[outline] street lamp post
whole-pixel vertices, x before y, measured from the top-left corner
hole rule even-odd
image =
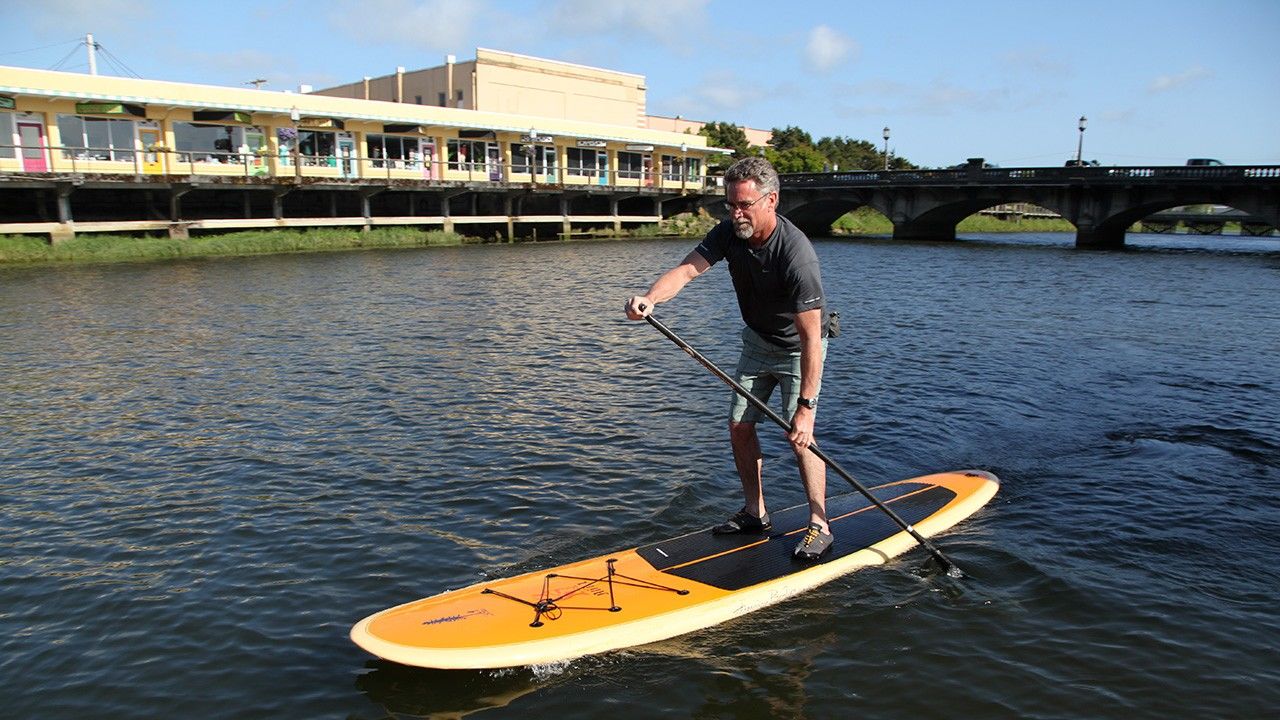
[[[536,186],[537,178],[537,172],[536,165],[538,149],[537,142],[537,133],[536,128],[532,127],[529,130],[529,143],[528,152],[529,172],[531,176],[531,183]]]
[[[680,148],[682,154],[681,159],[680,175],[681,179],[681,194],[684,195],[686,191],[687,167],[687,143],[681,143]]]
[[[1083,137],[1087,124],[1087,118],[1083,114],[1079,119],[1078,123],[1079,135],[1076,162],[1076,166],[1078,167],[1082,166],[1082,149]]]
[[[887,126],[883,128],[882,134],[884,141],[884,170],[889,170],[889,155],[888,144],[890,137],[890,128]]]
[[[300,118],[300,112],[296,106],[291,108],[290,113],[290,119],[292,123],[294,133],[293,144],[291,151],[292,158],[295,169],[295,180],[300,183],[301,176],[300,147],[300,134],[299,130]]]

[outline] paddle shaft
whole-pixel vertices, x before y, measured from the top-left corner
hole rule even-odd
[[[923,546],[940,563],[944,570],[959,572],[959,568],[942,554],[929,540],[918,533],[913,526],[904,521],[899,515],[872,494],[869,490],[814,444],[809,444],[808,449],[907,532]],[[791,432],[791,424],[772,410],[763,402],[650,314],[645,319],[654,327],[684,351],[732,388],[736,392],[786,431]]]

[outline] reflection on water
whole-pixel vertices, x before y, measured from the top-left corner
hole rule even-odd
[[[556,673],[527,668],[492,671],[452,671],[411,668],[380,660],[371,660],[365,665],[372,670],[359,676],[355,685],[375,704],[384,709],[390,718],[462,718],[487,710],[507,707],[514,701],[556,681]]]
[[[981,237],[955,243],[831,240],[819,242],[828,292],[847,326],[829,354],[819,432],[829,454],[863,481],[890,480],[948,468],[980,467],[1005,482],[991,506],[937,542],[971,576],[958,582],[929,573],[919,552],[708,631],[552,668],[467,673],[422,671],[371,660],[346,639],[351,623],[378,609],[496,576],[531,570],[683,533],[731,510],[738,494],[723,429],[728,391],[648,325],[622,320],[621,303],[692,246],[685,240],[472,247],[91,267],[0,270],[0,431],[5,471],[0,478],[0,663],[6,710],[15,717],[433,717],[583,714],[773,717],[1239,716],[1280,703],[1280,669],[1266,640],[1280,630],[1271,597],[1280,579],[1280,420],[1273,403],[1280,392],[1280,250],[1270,238],[1190,249],[1183,238],[1133,237],[1129,253],[1076,252],[1063,236]],[[722,367],[735,360],[738,321],[727,274],[718,268],[659,310],[669,326]],[[804,498],[780,435],[764,432],[770,503],[779,508]]]

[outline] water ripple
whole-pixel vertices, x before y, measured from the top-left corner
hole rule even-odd
[[[0,270],[1,409],[0,685],[12,716],[388,717],[506,713],[780,717],[1230,717],[1280,705],[1280,670],[1268,641],[1280,630],[1272,596],[1280,580],[1280,421],[1275,413],[1280,277],[1265,251],[1174,252],[1157,244],[1126,253],[1078,253],[1055,239],[978,239],[955,243],[820,241],[827,290],[846,330],[829,354],[818,433],[829,454],[866,483],[959,467],[992,469],[1004,485],[990,506],[937,542],[970,576],[961,582],[936,575],[918,552],[723,626],[646,647],[547,667],[468,673],[413,670],[371,660],[345,639],[352,621],[396,602],[684,533],[736,507],[737,481],[726,448],[727,390],[656,332],[620,318],[621,301],[689,251],[689,241],[557,244],[313,255],[103,267]],[[718,364],[736,359],[736,310],[727,276],[719,267],[661,308],[663,320]],[[803,495],[779,430],[761,431],[772,507],[801,502]]]

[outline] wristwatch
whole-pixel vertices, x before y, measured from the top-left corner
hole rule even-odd
[[[816,410],[818,403],[817,398],[811,398],[799,397],[797,401],[799,406],[800,405],[804,406],[812,410]]]

